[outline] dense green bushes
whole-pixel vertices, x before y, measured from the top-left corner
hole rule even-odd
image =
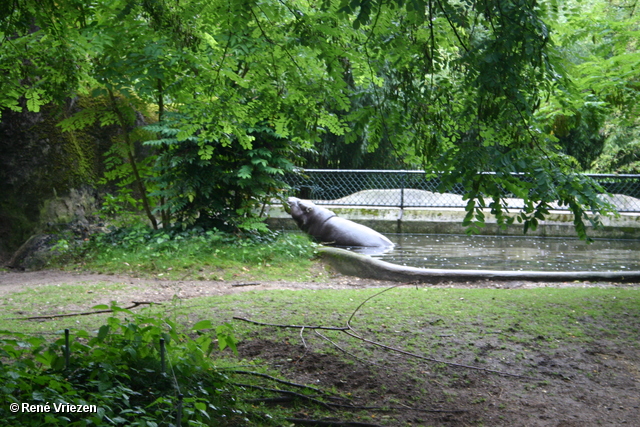
[[[4,380],[0,390],[0,417],[6,425],[17,427],[24,426],[59,425],[64,426],[114,425],[143,426],[177,425],[177,414],[182,413],[182,425],[198,426],[213,425],[243,425],[245,416],[237,406],[234,394],[225,375],[216,368],[214,359],[209,356],[215,349],[230,347],[235,351],[235,342],[230,325],[226,324],[215,328],[210,321],[199,322],[190,329],[198,335],[187,334],[187,330],[169,319],[139,315],[122,308],[112,307],[114,314],[96,333],[73,329],[68,367],[65,358],[66,341],[62,337],[52,343],[41,337],[2,331],[0,341],[0,375]],[[161,351],[160,339],[164,339],[165,351]],[[161,364],[165,352],[166,368]]]

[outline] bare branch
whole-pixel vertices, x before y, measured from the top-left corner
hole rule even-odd
[[[233,385],[240,387],[250,388],[282,394],[290,396],[294,396],[317,404],[331,411],[335,411],[334,407],[333,409],[334,404],[327,403],[317,399],[313,397],[302,394],[288,390],[284,390],[276,389],[254,385],[248,384],[234,383]]]
[[[326,340],[330,343],[335,347],[347,355],[352,357],[358,361],[366,365],[373,365],[378,366],[380,365],[374,362],[369,362],[362,359],[349,352],[344,349],[327,337],[316,330],[317,331],[313,331],[322,338]]]
[[[266,374],[252,371],[236,370],[231,370],[232,373],[245,375],[258,376],[264,378],[286,385],[301,388],[308,389],[322,394],[326,394],[325,392],[317,388],[310,386],[291,382],[280,379]]]
[[[343,331],[348,335],[362,341],[385,349],[423,360],[432,362],[445,364],[451,366],[460,367],[468,369],[477,370],[501,375],[539,381],[541,379],[495,370],[469,365],[454,363],[424,356],[394,347],[388,346],[384,344],[367,339],[356,334],[350,331]]]
[[[34,320],[51,319],[65,317],[69,317],[108,313],[115,311],[112,309],[106,309],[104,310],[100,310],[88,312],[73,313],[57,314],[52,315],[36,316],[16,318],[8,318],[5,320]],[[132,309],[137,307],[141,305],[145,305],[156,304],[161,305],[160,303],[150,302],[140,302],[132,301],[133,305],[123,308],[126,310]]]
[[[271,326],[283,328],[289,328],[300,329],[301,338],[304,328],[313,329],[322,337],[347,354],[351,355],[330,340],[317,332],[319,330],[335,330],[340,331],[351,337],[366,343],[377,346],[386,350],[391,351],[422,360],[468,369],[497,374],[501,375],[532,380],[538,380],[540,379],[496,370],[470,365],[460,364],[441,360],[425,356],[373,341],[362,336],[351,326],[351,321],[360,309],[370,300],[390,290],[405,285],[400,284],[385,289],[367,298],[358,305],[347,321],[347,327],[308,326],[292,325],[272,324],[254,321],[245,318],[237,317],[233,317],[233,319],[239,320],[263,326]]]
[[[316,329],[327,330],[346,331],[351,328],[345,327],[333,327],[319,326],[297,325],[288,325],[259,322],[248,319],[242,317],[234,316],[233,319],[242,321],[262,326],[268,326],[284,328],[301,329]]]
[[[392,289],[394,289],[401,286],[404,286],[404,284],[399,284],[383,290],[365,299],[353,312],[347,322],[347,326],[349,330],[353,330],[353,329],[350,323],[353,318],[360,308],[370,300]]]

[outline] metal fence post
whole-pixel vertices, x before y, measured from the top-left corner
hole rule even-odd
[[[181,423],[183,408],[183,394],[181,393],[179,394],[178,395],[178,399],[176,419],[176,425],[177,427],[181,427]]]
[[[404,192],[406,184],[406,171],[402,171],[401,174],[401,178],[400,205],[400,209],[403,210],[404,206]]]
[[[69,369],[70,361],[70,341],[69,337],[70,331],[68,328],[64,330],[65,338],[65,369]]]
[[[165,373],[165,340],[164,338],[160,338],[159,342],[160,344],[160,349],[161,367],[161,372]]]

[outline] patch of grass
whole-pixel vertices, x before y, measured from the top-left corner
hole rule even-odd
[[[391,345],[406,346],[419,353],[451,359],[468,352],[479,359],[488,357],[508,357],[514,360],[524,360],[530,347],[551,349],[559,342],[586,343],[600,339],[623,341],[637,347],[637,336],[640,334],[640,290],[632,288],[539,288],[540,289],[494,290],[494,289],[395,288],[370,300],[359,309],[350,324],[369,339],[379,340]],[[143,309],[151,313],[158,313],[188,325],[205,319],[218,323],[228,322],[234,315],[268,323],[343,326],[360,303],[381,289],[358,289],[358,290],[300,290],[249,291],[232,295],[195,298]],[[24,322],[8,321],[6,314],[38,315],[40,313],[65,312],[65,306],[89,307],[127,285],[44,286],[9,296],[3,302],[4,319],[20,331],[33,330],[24,326]],[[299,331],[235,322],[239,339],[255,337],[298,340]],[[37,323],[39,332],[45,329],[54,330],[68,325],[93,326],[98,314]],[[329,338],[343,339],[342,333],[326,331]]]
[[[640,331],[640,292],[636,289],[552,289],[530,289],[513,291],[482,289],[430,289],[400,288],[385,293],[363,306],[352,320],[351,325],[366,338],[443,361],[484,366],[502,364],[528,367],[534,354],[543,353],[552,354],[559,345],[584,346],[591,342],[604,339],[624,345],[638,346],[637,337]],[[379,291],[375,289],[360,290],[338,290],[249,292],[221,297],[209,297],[191,301],[187,310],[178,309],[174,313],[193,323],[201,319],[227,321],[234,316],[246,317],[260,322],[303,325],[343,326],[360,302]],[[236,335],[242,340],[257,338],[302,345],[299,330],[257,326],[235,321]],[[323,331],[324,335],[357,356],[372,360],[383,358],[384,351],[347,337],[340,332]],[[304,338],[317,349],[328,352],[337,350],[308,330]],[[590,318],[584,319],[582,313],[590,310]]]
[[[123,283],[92,283],[63,284],[33,287],[20,292],[13,293],[3,298],[0,305],[3,314],[2,318],[3,328],[9,330],[20,333],[52,333],[68,328],[96,328],[102,324],[104,316],[99,315],[63,317],[35,320],[23,320],[24,317],[47,316],[59,314],[68,314],[91,311],[93,307],[106,298],[113,298],[120,292],[136,290],[135,286]]]
[[[139,277],[152,277],[174,280],[271,280],[282,279],[304,281],[324,280],[323,272],[312,268],[316,245],[305,235],[290,233],[259,236],[235,236],[213,230],[194,229],[179,231],[152,230],[141,225],[94,236],[90,242],[72,250],[52,263],[51,267],[116,274],[127,274]]]

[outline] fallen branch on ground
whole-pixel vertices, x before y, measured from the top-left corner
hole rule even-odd
[[[343,397],[332,395],[315,387],[282,380],[267,374],[252,371],[236,370],[229,371],[236,374],[256,376],[260,377],[286,385],[310,390],[320,394],[316,396],[302,395],[298,393],[286,390],[276,389],[260,386],[235,383],[233,385],[252,388],[283,394],[286,396],[266,398],[247,399],[246,402],[255,403],[259,402],[268,403],[278,403],[289,402],[299,397],[321,404],[337,408],[341,408],[357,410],[374,410],[378,411],[401,410],[409,410],[418,412],[435,413],[456,413],[467,412],[464,410],[455,410],[433,409],[416,408],[408,406],[360,406],[351,404],[349,399]],[[337,401],[342,401],[347,403],[324,402],[317,400],[319,396],[330,399]]]
[[[287,381],[271,376],[267,374],[257,372],[240,370],[233,370],[229,372],[237,374],[256,376],[264,378],[286,385],[301,388],[312,390],[312,391],[325,394],[325,392],[317,388],[310,386],[302,384],[295,383]]]
[[[250,283],[240,283],[230,285],[233,287],[237,287],[254,286],[258,286],[262,284],[258,282],[252,282]]]
[[[320,400],[314,397],[295,392],[288,390],[275,389],[256,385],[237,383],[233,383],[233,385],[240,387],[252,388],[264,391],[269,391],[275,393],[282,394],[295,397],[312,402],[327,409],[327,410],[334,411],[333,404],[327,403]]]
[[[349,327],[332,327],[318,326],[296,325],[291,325],[275,324],[255,321],[241,317],[234,316],[232,319],[239,320],[257,325],[264,326],[270,326],[283,328],[304,329],[312,329],[331,330],[342,331],[349,330]]]
[[[9,318],[5,320],[35,320],[50,319],[64,317],[82,316],[87,315],[109,313],[115,311],[112,309],[107,309],[103,310],[100,310],[88,312],[72,313],[39,316],[35,316],[16,318]],[[138,302],[132,301],[133,305],[123,308],[123,309],[127,310],[135,308],[142,305],[158,304],[161,305],[160,303],[150,302]]]
[[[344,353],[350,356],[361,363],[365,364],[366,365],[371,365],[380,366],[377,364],[378,363],[365,361],[349,352],[344,349],[338,345],[330,339],[322,334],[316,330],[315,333],[330,343],[335,347]]]
[[[307,326],[293,325],[275,324],[260,322],[240,317],[233,316],[233,319],[243,321],[262,326],[270,326],[282,328],[298,329],[305,330],[303,329],[324,330],[331,330],[340,331],[351,337],[361,341],[387,350],[430,362],[439,363],[451,366],[480,371],[501,375],[537,381],[540,379],[486,368],[445,361],[420,355],[364,338],[352,327],[351,322],[359,310],[370,300],[390,290],[404,285],[396,285],[385,289],[367,298],[358,305],[347,321],[345,327],[317,326]]]

